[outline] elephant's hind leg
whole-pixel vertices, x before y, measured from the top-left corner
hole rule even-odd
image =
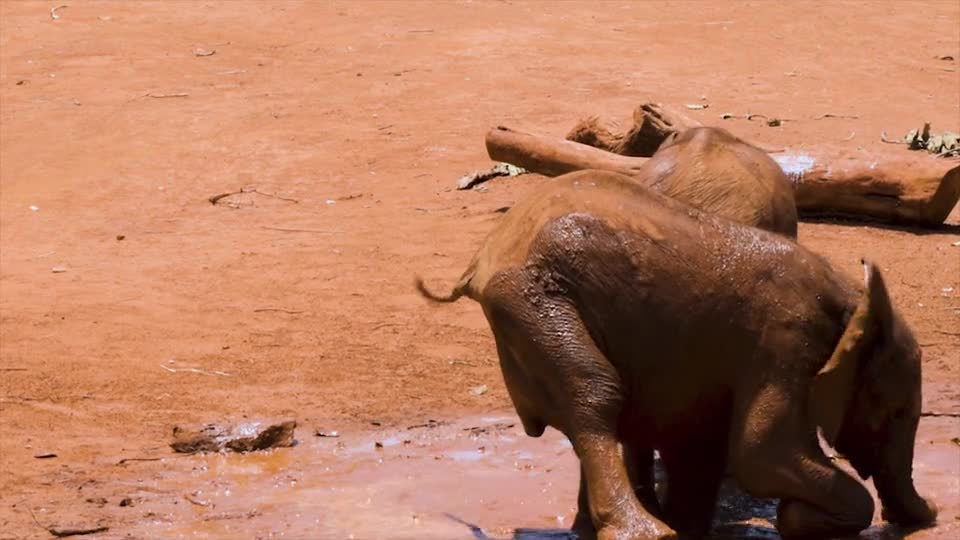
[[[671,535],[670,529],[643,509],[633,492],[619,447],[617,426],[622,407],[623,393],[618,372],[597,347],[575,309],[564,299],[536,292],[537,284],[525,284],[523,274],[493,278],[484,291],[487,313],[496,334],[506,340],[530,389],[537,393],[536,400],[546,422],[563,432],[570,440],[580,460],[585,487],[590,516],[600,540],[634,540]]]

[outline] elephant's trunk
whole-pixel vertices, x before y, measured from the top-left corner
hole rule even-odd
[[[929,524],[935,521],[937,514],[937,508],[918,494],[914,486],[912,475],[915,436],[919,418],[902,417],[893,421],[894,425],[887,440],[883,442],[879,452],[879,460],[874,475],[874,482],[883,506],[883,516],[887,521],[906,526],[917,526]]]

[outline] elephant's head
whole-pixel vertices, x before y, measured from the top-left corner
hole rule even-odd
[[[881,274],[874,265],[864,262],[866,288],[832,356],[815,379],[811,404],[825,439],[848,459],[859,475],[865,480],[872,477],[883,505],[883,517],[889,521],[908,526],[929,524],[936,520],[937,508],[917,493],[911,479],[915,437],[921,411],[921,351],[909,327],[893,308]]]

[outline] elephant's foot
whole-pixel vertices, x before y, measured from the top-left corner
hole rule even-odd
[[[901,503],[895,507],[884,504],[881,515],[884,520],[893,523],[906,527],[923,527],[931,525],[936,522],[938,511],[937,504],[917,496],[916,500],[911,501],[909,505]]]
[[[573,523],[571,530],[576,536],[577,540],[596,540],[597,536],[597,533],[588,511],[581,509],[578,512]]]
[[[581,509],[576,516],[571,531],[576,534],[577,540],[616,540],[663,539],[676,538],[676,534],[667,526],[641,518],[621,520],[623,524],[607,524],[598,532],[587,510]]]
[[[821,509],[803,501],[783,499],[778,506],[777,519],[777,529],[782,538],[786,540],[801,540],[817,538],[853,536],[870,526],[874,508],[871,500],[866,504],[861,504],[849,507],[843,515],[826,513]]]

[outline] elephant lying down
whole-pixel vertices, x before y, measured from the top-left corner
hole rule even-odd
[[[657,538],[676,532],[697,536],[709,531],[719,485],[727,466],[740,487],[755,496],[779,498],[777,529],[786,538],[853,534],[870,525],[875,506],[866,488],[826,459],[817,441],[817,425],[828,442],[845,454],[863,479],[872,477],[889,521],[911,525],[932,523],[937,509],[916,493],[911,477],[914,440],[920,412],[920,350],[910,330],[892,306],[878,268],[865,263],[866,285],[861,293],[822,258],[785,237],[704,213],[636,184],[632,179],[610,172],[580,171],[556,179],[511,209],[490,234],[449,296],[435,296],[417,279],[420,293],[437,302],[452,302],[465,295],[480,303],[493,332],[507,389],[527,434],[537,437],[549,424],[568,436],[581,462],[581,483],[576,530],[582,538],[620,539]],[[628,470],[649,474],[649,463],[632,464],[630,448],[659,449],[669,479],[662,506],[646,497],[642,504],[630,487],[645,480],[629,477]],[[627,467],[617,445],[626,448]]]

